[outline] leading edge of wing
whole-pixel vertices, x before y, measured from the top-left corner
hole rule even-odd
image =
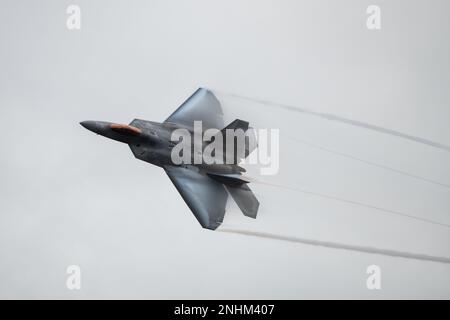
[[[196,218],[203,228],[214,230],[222,223],[224,217],[228,194],[222,184],[218,183],[207,176],[193,169],[171,166],[164,167],[167,174]]]
[[[179,107],[163,122],[175,123],[187,126],[193,126],[194,121],[202,121],[203,130],[214,128],[219,129],[223,128],[223,111],[220,103],[213,93],[209,90],[204,88],[199,88]]]

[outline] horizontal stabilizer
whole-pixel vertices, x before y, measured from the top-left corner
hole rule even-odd
[[[245,216],[253,218],[256,218],[259,206],[259,202],[247,184],[243,184],[237,187],[225,186],[228,191],[234,200]]]
[[[207,173],[208,176],[217,181],[226,185],[236,187],[249,182],[240,178],[240,175],[232,174],[211,173]]]

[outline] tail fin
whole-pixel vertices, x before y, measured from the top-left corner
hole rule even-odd
[[[238,129],[242,129],[244,132],[248,130],[249,124],[250,123],[239,119],[235,119],[235,120],[221,130],[223,135],[225,136],[225,130],[228,129],[236,130]]]
[[[236,119],[220,131],[223,141],[224,153],[225,157],[233,152],[233,164],[237,164],[241,160],[246,158],[257,146],[256,136],[253,128],[249,128],[249,123],[240,119]],[[245,134],[239,141],[238,136],[243,133]],[[230,137],[230,130],[232,135]]]
[[[259,206],[259,202],[256,197],[251,190],[247,185],[249,181],[243,179],[238,175],[234,174],[230,174],[216,173],[210,172],[206,174],[211,178],[223,184],[234,200],[245,216],[256,218]]]
[[[224,185],[237,204],[245,216],[253,218],[256,218],[259,206],[259,202],[256,197],[247,184],[243,184],[239,186],[234,186]]]

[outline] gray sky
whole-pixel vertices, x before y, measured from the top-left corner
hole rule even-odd
[[[286,104],[361,121],[450,145],[449,116],[450,84],[449,1],[293,1],[217,1],[203,0],[181,1],[32,1],[2,0],[0,14],[0,114],[2,121],[0,172],[0,298],[450,298],[450,265],[372,255],[202,229],[162,170],[134,159],[128,147],[96,136],[82,128],[77,122],[90,119],[128,123],[134,118],[162,121],[200,86]],[[450,189],[361,163],[294,141],[292,137],[450,185],[450,153],[391,136],[219,94],[230,121],[240,116],[255,126],[280,129],[280,170],[277,176],[259,177],[263,182],[345,198],[450,224]],[[231,205],[223,227],[364,246],[450,257],[450,230],[353,205],[264,184],[252,185],[261,203],[258,219],[249,221]],[[370,32],[366,27],[366,7],[372,3],[381,6],[382,30]],[[82,290],[72,291],[65,288],[67,265],[78,264],[82,271]],[[373,264],[382,267],[382,290],[366,289],[366,267]],[[76,3],[81,9],[81,31],[66,30],[67,5]]]

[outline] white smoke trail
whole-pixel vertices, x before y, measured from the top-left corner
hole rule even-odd
[[[450,264],[450,257],[442,257],[373,247],[348,244],[330,241],[324,241],[256,231],[235,229],[224,226],[217,229],[216,231],[270,239],[331,248],[371,254],[377,254],[381,255],[426,261],[430,261]],[[214,90],[213,91],[221,95],[257,103],[273,108],[277,108],[304,114],[332,121],[335,121],[388,135],[422,144],[449,152],[450,146],[420,137],[411,135],[386,128],[363,122],[345,118],[332,114],[318,112],[304,108],[297,107],[231,93]],[[269,183],[248,177],[245,178],[253,183],[262,184],[274,187],[282,188],[298,192],[367,208],[374,210],[380,213],[394,215],[447,228],[450,228],[450,224],[446,224],[406,213],[385,208],[374,205],[342,198],[335,196],[304,189]],[[345,153],[325,148],[324,147],[303,141],[297,141],[315,148],[386,170],[447,188],[450,188],[450,185],[421,176],[350,155]]]
[[[287,236],[262,232],[232,229],[222,229],[220,228],[215,231],[256,237],[291,242],[324,247],[365,253],[372,254],[377,254],[387,256],[425,261],[429,261],[450,264],[450,258],[446,257],[433,256],[424,254],[413,253],[401,251],[391,250],[365,246],[352,245],[335,242],[325,241]]]
[[[324,147],[298,138],[290,137],[288,138],[294,141],[301,143],[317,149],[330,153],[347,158],[352,160],[361,162],[371,166],[377,167],[386,170],[410,177],[419,180],[447,188],[450,188],[450,185],[421,176],[404,171],[387,166],[383,165],[370,161],[360,158],[341,152],[329,149]]]
[[[251,177],[246,176],[245,178],[251,182],[279,188],[282,188],[319,197],[350,204],[359,206],[375,210],[382,213],[400,216],[418,221],[440,226],[447,228],[450,228],[450,225],[432,220],[412,215],[402,212],[380,207],[373,205],[360,202],[352,200],[341,198],[334,196],[313,191],[286,186],[275,184],[270,183],[258,180]]]
[[[244,100],[255,102],[264,105],[283,109],[293,111],[318,117],[328,120],[341,122],[350,125],[355,126],[401,138],[419,143],[450,152],[450,146],[420,137],[385,128],[360,121],[344,118],[333,114],[317,112],[312,110],[269,101],[261,99],[257,99],[241,95],[214,90],[212,90],[220,94]]]

